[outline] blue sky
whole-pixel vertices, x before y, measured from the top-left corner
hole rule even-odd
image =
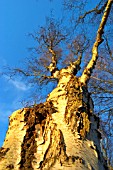
[[[54,9],[54,15],[60,15],[58,11],[60,7],[58,1],[53,3],[48,0],[0,0],[0,62],[0,72],[2,71],[3,67],[8,65],[13,66],[18,65],[18,64],[21,60],[29,55],[27,48],[33,46],[33,41],[32,39],[28,37],[28,33],[32,33],[37,30],[38,26],[43,25],[45,22],[45,16],[51,15],[50,14],[50,10],[55,7],[56,11]],[[9,77],[5,76],[1,76],[3,77],[0,77],[0,145],[1,147],[8,127],[8,118],[11,113],[16,110],[22,107],[22,106],[21,102],[23,97],[29,92],[30,88],[30,87],[25,85],[24,83],[17,79],[18,80],[9,80]]]

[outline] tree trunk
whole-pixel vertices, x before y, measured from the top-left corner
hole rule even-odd
[[[102,36],[104,32],[104,28],[106,24],[113,2],[113,0],[108,0],[97,33],[96,39],[92,49],[92,57],[90,61],[84,70],[81,77],[77,78],[75,75],[80,68],[81,56],[76,61],[69,64],[71,65],[64,69],[58,70],[57,65],[57,58],[55,53],[53,49],[49,47],[49,51],[52,55],[52,59],[51,63],[48,68],[51,73],[50,77],[58,79],[58,84],[56,88],[48,95],[46,102],[37,105],[31,108],[25,108],[17,111],[12,114],[10,118],[10,123],[3,146],[0,150],[0,170],[6,170],[10,169],[19,170],[82,170],[108,170],[107,166],[101,151],[100,143],[101,135],[99,131],[99,119],[93,112],[93,103],[89,93],[87,89],[87,82],[89,81],[90,77],[95,65],[98,58],[98,46],[103,42]],[[22,70],[18,70],[24,74]]]
[[[10,122],[9,126],[3,146],[0,150],[0,170],[6,170],[10,169],[19,170],[38,170],[36,169],[45,170],[107,170],[106,162],[103,157],[100,146],[100,140],[101,136],[99,132],[99,119],[93,112],[93,103],[90,95],[87,90],[87,87],[82,85],[79,78],[75,77],[73,74],[69,74],[66,69],[62,69],[62,76],[59,80],[57,87],[48,95],[46,102],[37,105],[31,108],[24,108],[13,113],[10,117]]]

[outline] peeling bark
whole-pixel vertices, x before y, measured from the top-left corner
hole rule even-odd
[[[7,132],[3,147],[1,148],[0,155],[0,170],[8,169],[21,170],[26,169],[34,170],[38,169],[43,170],[53,170],[62,169],[77,170],[75,169],[84,170],[92,169],[95,170],[107,170],[106,162],[103,157],[101,152],[100,145],[100,141],[101,136],[98,131],[99,125],[99,120],[93,113],[93,104],[89,94],[86,87],[83,87],[81,83],[79,78],[75,77],[73,74],[69,74],[65,68],[62,72],[61,77],[57,86],[48,96],[46,102],[38,105],[32,108],[25,108],[21,110],[15,112],[11,115],[10,120],[9,128]]]
[[[7,170],[11,169],[18,170],[61,170],[108,170],[106,162],[101,152],[100,143],[101,135],[99,131],[99,119],[93,112],[93,102],[87,89],[87,83],[91,75],[91,73],[96,63],[98,56],[98,48],[102,41],[102,36],[105,25],[111,8],[112,0],[108,0],[104,14],[98,30],[96,40],[93,47],[92,52],[92,58],[87,66],[84,71],[81,77],[76,77],[75,75],[80,68],[81,56],[78,59],[78,60],[72,63],[67,67],[60,70],[57,69],[57,62],[55,54],[51,49],[49,49],[52,54],[52,61],[49,67],[50,72],[52,73],[52,77],[58,79],[58,84],[56,88],[48,95],[46,102],[37,105],[31,108],[24,108],[13,113],[10,117],[9,122],[10,122],[9,126],[4,143],[0,151],[0,170]]]

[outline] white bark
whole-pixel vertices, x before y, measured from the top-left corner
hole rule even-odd
[[[69,74],[66,69],[63,69],[61,73],[61,77],[57,86],[49,95],[46,102],[44,104],[40,104],[33,108],[25,108],[21,110],[15,112],[11,115],[9,128],[6,137],[5,141],[0,153],[1,154],[0,163],[0,170],[8,170],[10,166],[13,170],[38,170],[36,169],[45,170],[60,170],[58,169],[67,170],[106,170],[105,163],[100,148],[100,141],[98,129],[98,119],[93,113],[93,104],[89,94],[88,95],[87,89],[81,86],[79,78],[75,77],[73,74]]]
[[[86,85],[90,78],[92,72],[96,64],[96,62],[98,58],[98,49],[99,45],[103,42],[102,36],[104,32],[104,28],[106,24],[111,8],[113,1],[113,0],[108,0],[103,16],[98,29],[96,39],[92,49],[92,57],[86,68],[85,67],[83,74],[82,72],[81,80],[82,84]]]
[[[45,170],[107,170],[106,163],[101,152],[100,145],[100,138],[101,136],[98,130],[99,126],[99,119],[93,113],[93,103],[87,90],[87,82],[89,79],[98,57],[98,47],[102,40],[102,36],[103,32],[110,10],[113,0],[108,0],[108,2],[101,22],[98,30],[96,40],[93,47],[92,52],[92,58],[80,78],[75,77],[74,73],[78,71],[81,60],[81,56],[77,62],[70,63],[72,64],[64,69],[58,70],[56,75],[56,57],[53,53],[52,62],[50,66],[49,65],[49,70],[55,74],[52,74],[53,78],[58,78],[59,81],[57,87],[49,94],[46,102],[38,105],[32,108],[26,108],[17,111],[12,114],[10,118],[10,123],[3,146],[0,150],[0,170],[6,170],[10,169],[19,170],[38,170],[36,169]]]

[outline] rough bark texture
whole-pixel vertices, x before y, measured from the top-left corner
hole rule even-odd
[[[103,158],[100,147],[100,138],[101,136],[98,130],[99,123],[99,119],[93,113],[93,103],[88,92],[86,87],[82,86],[80,80],[72,74],[69,74],[64,68],[62,71],[62,75],[57,86],[48,96],[47,101],[36,106],[32,108],[25,108],[17,111],[12,114],[10,118],[10,122],[9,126],[3,146],[0,150],[0,170],[7,170],[11,169],[18,170],[34,170],[38,169],[43,170],[82,170],[105,170],[107,169],[105,160]]]
[[[102,41],[102,36],[107,19],[108,18],[113,0],[108,0],[106,6],[97,34],[96,40],[92,49],[92,57],[90,61],[84,70],[82,76],[78,78],[74,76],[80,68],[81,56],[78,59],[78,60],[72,63],[66,68],[59,70],[56,68],[57,63],[56,59],[56,55],[52,49],[48,49],[52,54],[52,62],[48,68],[52,74],[52,78],[58,78],[58,84],[56,88],[48,95],[46,102],[38,105],[31,108],[25,108],[17,111],[12,114],[10,118],[10,122],[9,126],[4,143],[0,151],[0,170],[38,170],[36,169],[45,170],[107,170],[106,161],[105,161],[101,152],[100,143],[101,134],[99,132],[99,118],[93,114],[93,103],[90,95],[87,90],[87,83],[90,78],[92,72],[96,63],[98,56],[98,48]]]

